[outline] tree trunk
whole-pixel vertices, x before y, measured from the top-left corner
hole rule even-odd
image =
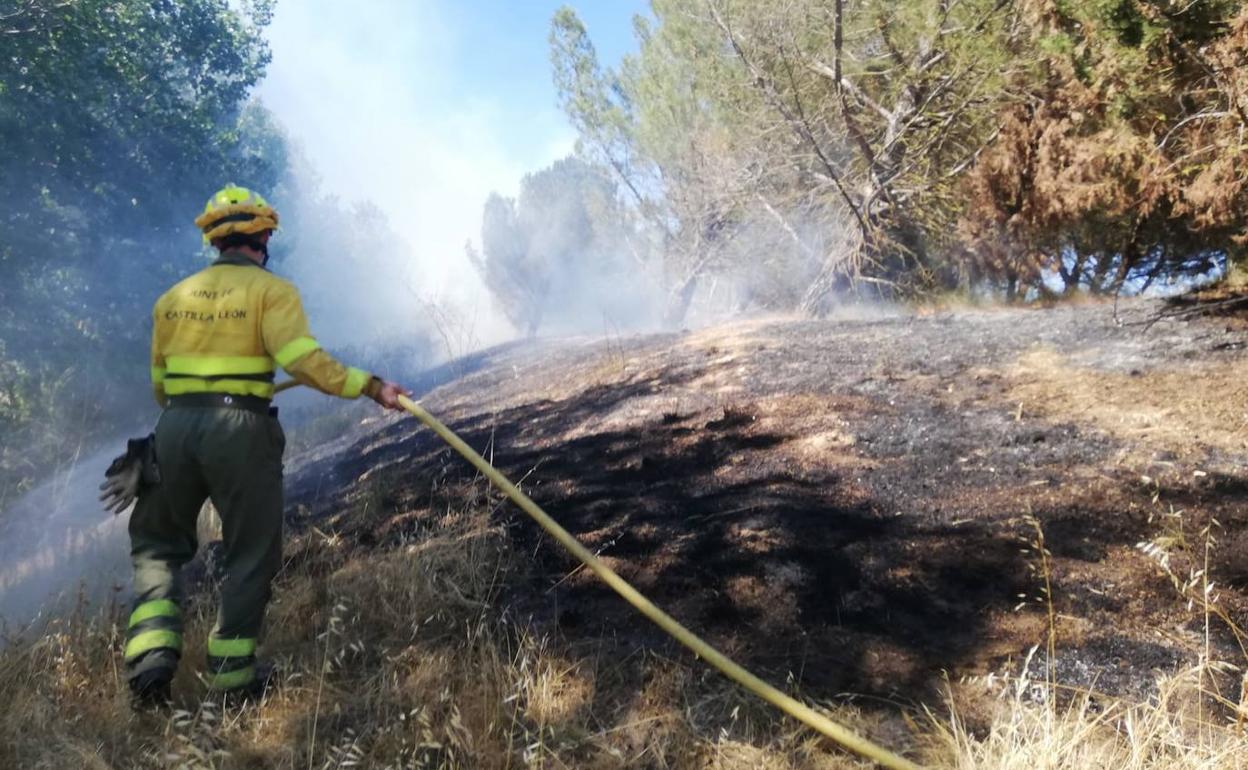
[[[1096,259],[1094,271],[1089,283],[1089,289],[1093,294],[1102,295],[1106,293],[1107,287],[1107,279],[1114,264],[1113,258],[1105,253],[1100,253],[1094,258]]]
[[[680,328],[684,323],[699,282],[699,274],[695,273],[686,278],[680,287],[670,296],[667,308],[664,315],[664,327],[673,330]]]
[[[1059,268],[1059,272],[1063,280],[1064,286],[1063,296],[1070,297],[1078,290],[1086,265],[1087,255],[1081,252],[1076,255],[1074,266],[1068,271],[1063,266]]]
[[[1145,281],[1141,287],[1140,294],[1145,293],[1160,275],[1166,264],[1165,255],[1159,256],[1156,263],[1148,274]]]

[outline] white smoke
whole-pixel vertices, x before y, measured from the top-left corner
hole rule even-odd
[[[396,296],[379,298],[378,306],[406,311],[417,304],[406,292],[412,287],[422,297],[451,307],[480,326],[473,331],[483,344],[499,341],[510,334],[464,256],[464,244],[479,233],[481,204],[490,190],[514,190],[524,172],[570,151],[575,135],[553,105],[534,105],[530,118],[549,139],[518,154],[512,136],[516,130],[494,101],[496,95],[484,93],[447,94],[445,83],[454,79],[460,34],[442,3],[382,0],[361,13],[357,6],[340,3],[280,4],[269,32],[274,58],[258,94],[304,151],[325,182],[324,190],[348,207],[361,200],[376,204],[409,247],[410,261],[400,266],[383,253],[362,255],[371,268],[394,279]],[[300,281],[316,280],[313,269],[298,276]],[[532,41],[544,60],[544,39]]]
[[[99,606],[113,598],[128,585],[130,573],[129,546],[126,525],[128,514],[113,518],[98,501],[99,487],[111,458],[125,449],[126,437],[118,437],[107,443],[107,448],[75,461],[0,512],[0,620],[10,631],[55,616],[82,599]]]

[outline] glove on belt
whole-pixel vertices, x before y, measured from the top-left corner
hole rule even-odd
[[[114,459],[105,473],[106,479],[100,487],[102,493],[99,498],[104,504],[104,508],[116,515],[122,513],[131,505],[142,490],[159,484],[161,479],[155,453],[154,434],[146,437],[128,440],[126,453]]]

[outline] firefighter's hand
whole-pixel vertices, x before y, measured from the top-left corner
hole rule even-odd
[[[136,500],[142,472],[142,462],[140,458],[123,456],[116,459],[107,471],[105,482],[100,486],[101,494],[99,498],[105,509],[116,515],[125,511]]]
[[[368,394],[376,403],[389,410],[401,410],[402,406],[399,402],[399,395],[411,397],[410,391],[395,383],[389,381],[378,379]]]

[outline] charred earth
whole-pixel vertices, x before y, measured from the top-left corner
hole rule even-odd
[[[944,677],[1013,672],[1034,645],[1057,651],[1049,665],[1059,682],[1117,695],[1143,696],[1156,676],[1194,663],[1206,640],[1181,583],[1209,557],[1219,610],[1241,625],[1248,607],[1248,465],[1248,323],[1234,314],[1188,313],[1147,325],[1166,305],[1138,300],[1117,310],[1107,304],[1066,305],[1053,309],[973,310],[838,321],[757,320],[693,332],[626,339],[547,341],[500,348],[451,364],[423,401],[592,549],[679,620],[775,682],[790,679],[813,698],[848,692],[906,699],[928,699]],[[407,418],[367,419],[334,440],[291,457],[288,484],[294,526],[336,531],[361,550],[413,539],[473,472],[432,435]],[[641,648],[682,653],[501,500],[495,510],[522,551],[532,555],[531,570],[506,589],[507,613],[570,640],[629,654]],[[1213,623],[1211,644],[1230,656],[1243,654],[1227,623]]]

